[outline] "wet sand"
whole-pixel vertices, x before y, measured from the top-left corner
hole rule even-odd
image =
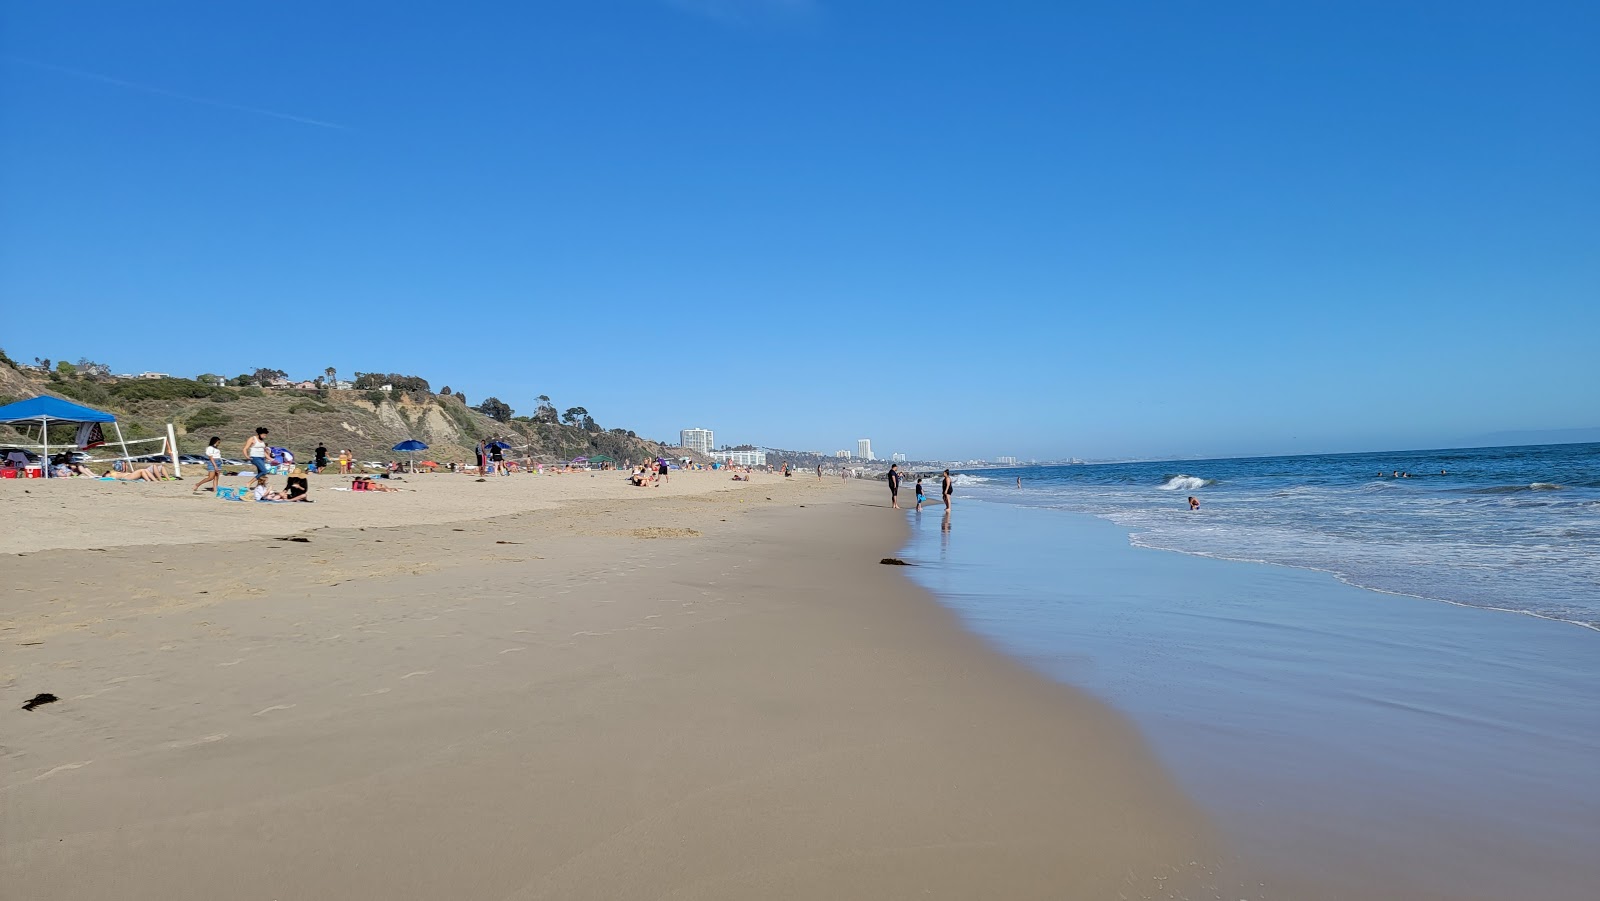
[[[273,535],[153,546],[91,533],[73,549],[3,557],[0,687],[10,700],[0,711],[0,881],[9,897],[34,899],[533,898],[1022,898],[1211,897],[1225,858],[1207,825],[1120,715],[993,652],[881,557],[894,553],[907,532],[869,484],[774,479],[737,492],[577,495],[556,506],[441,523],[312,527],[322,506],[205,514],[285,517]],[[62,698],[29,713],[17,706],[38,691]]]

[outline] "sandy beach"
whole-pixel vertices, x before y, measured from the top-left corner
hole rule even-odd
[[[1119,714],[990,650],[894,567],[879,564],[905,541],[906,527],[871,484],[758,476],[749,486],[709,474],[677,476],[662,490],[632,489],[608,474],[480,482],[441,475],[411,480],[415,493],[369,497],[315,490],[316,505],[245,505],[184,496],[189,484],[7,486],[0,680],[10,701],[0,711],[0,878],[12,898],[915,898],[1210,897],[1230,880],[1213,833]],[[62,700],[27,713],[18,705],[42,691]]]

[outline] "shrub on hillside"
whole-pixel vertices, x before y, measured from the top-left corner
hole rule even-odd
[[[231,391],[189,379],[175,378],[160,379],[140,379],[119,382],[109,387],[110,396],[117,400],[130,403],[146,400],[212,399],[220,397],[231,397]]]
[[[85,381],[64,381],[52,386],[57,392],[83,404],[95,407],[104,407],[110,404],[112,398],[107,388],[97,383]]]
[[[185,420],[185,428],[191,432],[220,427],[226,425],[232,421],[232,417],[213,406],[203,407],[192,414]]]

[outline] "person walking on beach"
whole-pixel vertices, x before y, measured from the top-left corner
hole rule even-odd
[[[817,476],[818,480],[822,480],[823,476],[823,468],[820,462],[817,466]]]
[[[220,485],[220,476],[222,467],[220,450],[217,446],[222,439],[218,436],[212,436],[205,450],[207,475],[197,483],[191,494],[197,494],[203,490],[213,490]],[[205,488],[208,484],[213,486],[209,489]]]
[[[244,453],[256,470],[256,475],[250,484],[252,488],[257,485],[265,486],[269,472],[267,460],[269,450],[266,439],[269,433],[268,428],[258,426],[253,437],[247,440],[243,448]]]
[[[339,456],[340,474],[348,474],[351,472],[352,456],[350,449],[342,449]]]
[[[950,507],[953,493],[953,480],[950,472],[947,468],[943,473],[941,489],[943,502],[947,512]]]
[[[915,498],[915,508],[919,513],[922,508],[925,498],[923,486],[923,479],[919,473],[914,486]]]
[[[899,475],[897,464],[892,464],[887,475],[887,479],[891,496],[891,508],[898,510],[898,489],[900,485],[900,473]]]

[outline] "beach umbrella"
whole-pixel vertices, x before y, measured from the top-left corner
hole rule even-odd
[[[498,448],[503,450],[512,449],[512,446],[503,441],[496,440],[487,444],[486,447],[493,448]]]
[[[439,465],[436,461],[429,460],[416,464],[422,467],[429,468],[435,468]]]
[[[429,449],[427,444],[413,439],[404,441],[394,446],[392,450],[400,452],[405,452],[412,455],[413,461],[415,452]]]

